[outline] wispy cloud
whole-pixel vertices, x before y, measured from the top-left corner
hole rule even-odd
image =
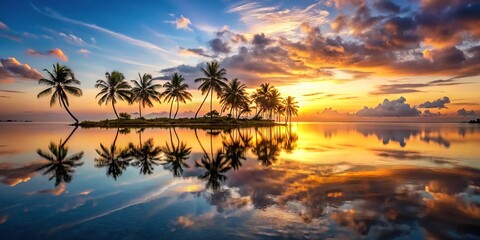
[[[86,56],[87,55],[88,55],[92,52],[87,49],[79,49],[77,52]]]
[[[8,30],[9,28],[6,24],[0,21],[0,29],[4,30]]]
[[[304,9],[298,8],[281,8],[278,6],[263,6],[256,2],[252,2],[248,3],[242,3],[234,5],[227,9],[227,13],[236,13],[240,15],[240,20],[248,26],[248,30],[252,33],[279,34],[285,35],[288,34],[293,34],[294,31],[297,31],[302,23],[308,23],[316,26],[325,22],[329,14],[328,12],[321,9],[320,2],[310,5]]]
[[[86,44],[84,40],[80,37],[76,36],[72,34],[66,34],[62,32],[60,32],[59,35],[61,38],[70,43],[71,43],[79,45],[84,45]]]
[[[47,8],[41,10],[31,3],[30,4],[34,10],[43,15],[56,19],[85,27],[95,30],[99,31],[108,35],[124,41],[137,46],[148,49],[163,53],[169,53],[166,50],[152,43],[145,41],[133,38],[124,34],[116,32],[100,26],[93,24],[83,22],[65,17],[51,9]]]

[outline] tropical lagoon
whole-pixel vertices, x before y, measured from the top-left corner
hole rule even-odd
[[[1,123],[0,128],[0,228],[2,239],[183,239],[260,239],[283,238],[312,239],[426,239],[480,239],[480,126],[469,124],[367,123],[293,123],[287,126],[277,126],[220,130],[173,128],[108,128],[76,128],[65,123]]]

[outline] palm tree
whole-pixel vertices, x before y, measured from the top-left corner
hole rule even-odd
[[[161,93],[155,90],[162,86],[159,84],[154,84],[152,76],[149,74],[143,74],[143,76],[138,73],[139,77],[139,81],[134,80],[130,81],[135,85],[131,90],[132,96],[132,102],[139,101],[139,113],[142,118],[142,106],[144,109],[146,104],[149,107],[154,107],[152,100],[157,100],[160,104],[160,99]]]
[[[256,110],[257,112],[255,117],[258,117],[261,113],[263,117],[264,112],[268,110],[268,98],[273,87],[268,83],[264,83],[260,85],[260,86],[252,96],[251,96],[256,105]]]
[[[57,63],[53,65],[53,73],[46,69],[42,70],[47,72],[50,78],[48,79],[43,78],[39,80],[39,84],[49,86],[48,88],[40,92],[37,96],[37,98],[49,95],[53,92],[50,101],[50,106],[53,106],[58,100],[61,107],[63,106],[71,117],[78,123],[78,119],[74,117],[72,113],[68,110],[69,102],[67,93],[75,96],[79,97],[83,94],[81,89],[71,85],[80,85],[80,81],[77,80],[72,70],[67,66]]]
[[[68,148],[63,145],[67,142],[62,143],[61,140],[59,145],[51,142],[48,148],[50,152],[37,149],[37,154],[49,162],[36,170],[39,171],[46,169],[43,175],[50,175],[49,180],[55,179],[55,186],[57,186],[63,182],[68,183],[72,180],[72,176],[74,172],[74,168],[83,165],[83,162],[79,162],[83,156],[84,152],[83,151],[69,156],[67,156],[68,152]]]
[[[206,69],[203,68],[201,69],[205,77],[201,78],[195,79],[195,82],[202,82],[198,89],[202,91],[202,95],[207,93],[202,103],[196,113],[194,118],[197,118],[198,113],[202,107],[205,101],[210,93],[210,112],[212,112],[212,108],[213,96],[214,92],[217,93],[217,96],[221,94],[222,90],[227,86],[225,82],[227,81],[226,76],[225,78],[226,72],[225,68],[220,68],[219,62],[213,61],[208,63]],[[213,114],[210,116],[213,117]]]
[[[95,149],[100,158],[94,158],[95,167],[99,168],[103,167],[107,167],[106,176],[112,176],[117,181],[117,177],[121,176],[123,172],[129,164],[132,159],[128,153],[128,149],[121,149],[117,148],[116,143],[117,137],[118,139],[119,130],[118,128],[116,133],[115,138],[113,142],[109,148],[106,147],[102,144],[100,144],[100,149]]]
[[[185,79],[180,75],[178,73],[174,73],[171,81],[166,83],[162,86],[166,88],[165,90],[162,94],[163,97],[164,95],[164,100],[171,103],[170,109],[169,118],[171,118],[172,107],[174,102],[178,103],[177,104],[176,112],[175,113],[174,118],[176,118],[179,108],[179,100],[186,104],[186,100],[187,100],[191,101],[192,95],[187,91],[188,87],[187,83],[182,83]]]
[[[278,113],[280,108],[281,108],[282,99],[280,95],[280,92],[275,88],[273,86],[267,96],[267,108],[269,112],[269,119],[273,118],[272,117],[272,113]]]
[[[291,123],[291,116],[298,116],[298,107],[299,109],[298,102],[294,100],[296,99],[294,97],[288,96],[284,101],[283,105],[284,105],[285,112],[286,118],[286,122],[290,121]]]
[[[222,112],[225,110],[230,109],[230,115],[232,115],[232,111],[235,111],[234,115],[238,118],[241,112],[241,110],[244,106],[249,104],[250,101],[247,95],[246,90],[246,85],[242,83],[236,78],[232,79],[234,80],[229,81],[227,85],[224,89],[220,96],[221,99],[220,102],[222,105]]]
[[[95,86],[97,88],[101,88],[101,90],[96,96],[96,98],[101,97],[98,102],[99,106],[104,103],[107,104],[111,102],[115,114],[118,120],[119,117],[115,108],[115,103],[117,102],[117,98],[120,100],[126,100],[131,102],[131,90],[130,92],[131,87],[125,79],[124,75],[118,71],[113,71],[110,73],[106,72],[105,74],[106,80],[97,80]]]

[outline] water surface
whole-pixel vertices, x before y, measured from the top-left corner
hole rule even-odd
[[[336,123],[294,123],[291,127],[252,128],[236,129],[229,131],[180,129],[75,129],[64,124],[6,123],[0,125],[0,232],[3,239],[172,239],[196,238],[205,239],[243,238],[258,239],[284,238],[337,239],[384,239],[388,238],[409,239],[480,239],[480,126],[464,124]]]

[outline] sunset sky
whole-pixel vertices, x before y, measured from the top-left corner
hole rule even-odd
[[[89,1],[25,1],[3,0],[0,4],[0,119],[52,121],[69,121],[69,116],[58,106],[50,107],[48,98],[37,99],[36,94],[45,87],[38,85],[38,79],[44,76],[43,68],[51,69],[54,63],[59,62],[72,68],[81,82],[83,97],[70,97],[70,108],[81,120],[111,118],[115,116],[110,106],[98,106],[95,96],[99,90],[94,88],[95,80],[103,79],[106,71],[119,70],[130,80],[138,78],[138,73],[149,73],[160,81],[168,80],[175,71],[182,74],[190,86],[194,101],[181,106],[180,116],[191,116],[203,99],[193,80],[201,76],[199,69],[208,61],[216,60],[227,69],[227,78],[237,78],[247,84],[250,92],[262,83],[269,82],[280,90],[283,96],[294,96],[300,105],[300,114],[296,121],[339,120],[456,121],[479,118],[480,112],[480,2],[473,0],[315,0],[235,1],[231,0],[205,1]],[[163,116],[170,106],[163,102],[143,111],[151,116]],[[137,105],[122,103],[117,110],[134,114],[138,110]]]

